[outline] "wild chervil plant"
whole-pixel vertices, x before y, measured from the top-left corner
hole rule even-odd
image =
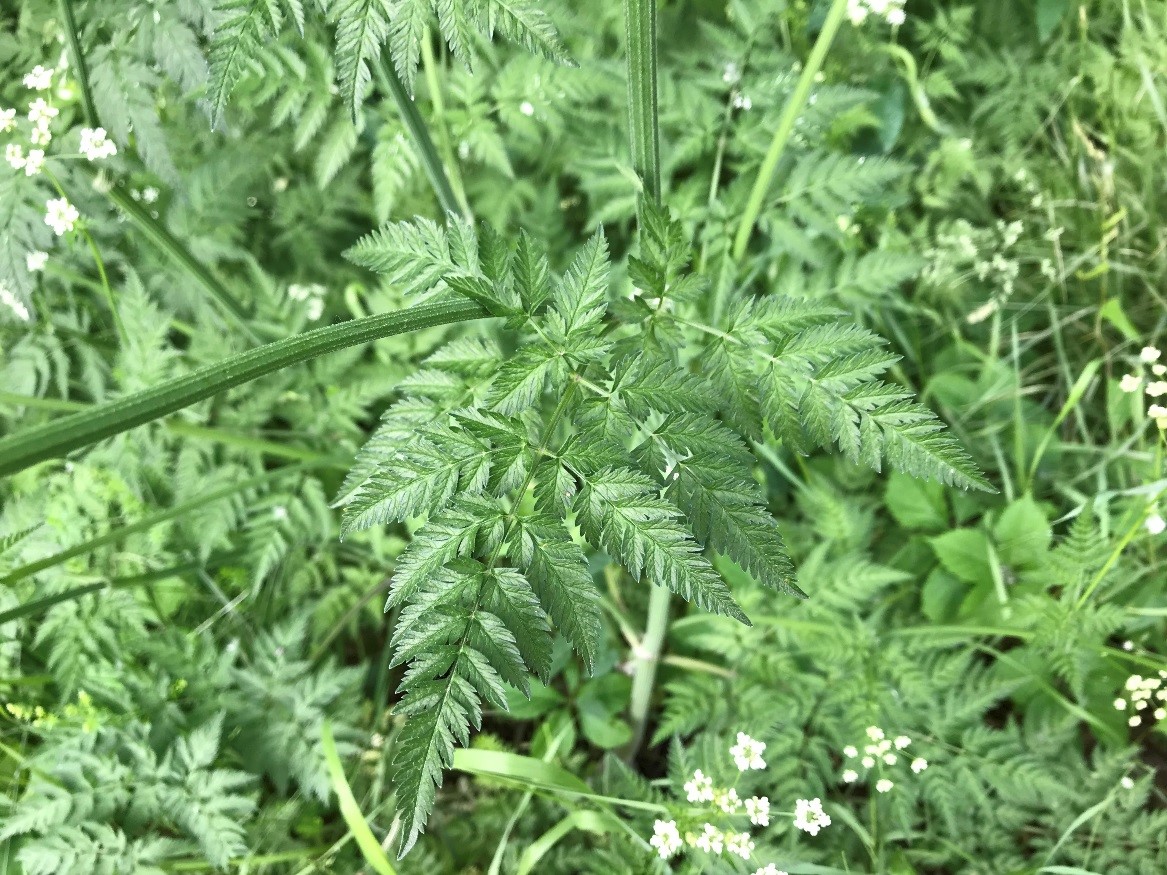
[[[0,506],[0,857],[22,875],[250,871],[677,873],[1163,871],[1163,801],[1155,783],[1167,706],[1161,650],[1167,366],[1162,360],[1162,85],[1164,0],[1126,6],[866,0],[561,3],[557,0],[59,0],[0,9]]]

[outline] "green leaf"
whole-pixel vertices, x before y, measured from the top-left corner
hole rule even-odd
[[[959,579],[972,584],[986,584],[991,585],[993,580],[990,556],[990,546],[988,538],[985,533],[977,529],[962,528],[951,531],[930,539],[930,543],[942,566]]]
[[[888,479],[885,494],[886,507],[899,524],[907,529],[926,532],[938,532],[947,528],[949,521],[944,488],[941,484],[919,480],[894,471]]]
[[[322,748],[333,789],[337,796],[340,810],[350,833],[355,839],[363,857],[370,866],[381,875],[395,875],[395,870],[370,829],[347,780],[338,754],[330,723],[327,719],[321,725]]]
[[[342,0],[333,7],[336,24],[336,44],[335,61],[340,89],[354,123],[358,120],[364,95],[371,78],[370,64],[374,62],[390,33],[390,22],[394,11],[391,0]]]
[[[589,477],[574,504],[582,528],[589,539],[620,561],[633,577],[646,577],[650,583],[668,588],[708,611],[732,617],[748,625],[749,621],[735,602],[724,582],[701,552],[700,547],[688,532],[675,520],[682,515],[677,508],[655,494],[657,490],[647,477],[626,469],[608,469]]]
[[[1029,494],[1008,504],[992,529],[1001,562],[1012,567],[1039,567],[1045,563],[1052,539],[1052,531],[1047,516]]]

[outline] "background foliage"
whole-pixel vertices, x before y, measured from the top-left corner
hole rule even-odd
[[[376,871],[338,812],[321,729],[329,722],[363,816],[386,849],[413,842],[419,821],[398,815],[436,776],[408,774],[417,728],[399,694],[411,635],[440,627],[400,582],[427,549],[452,549],[458,575],[488,574],[524,629],[547,623],[489,554],[552,543],[548,566],[569,579],[554,636],[513,641],[517,692],[493,685],[469,752],[447,773],[424,831],[400,872],[666,872],[649,843],[656,817],[684,815],[683,786],[696,768],[732,784],[726,751],[741,730],[765,741],[768,767],[737,786],[788,813],[797,798],[820,797],[834,824],[811,839],[780,815],[758,831],[752,862],[698,853],[672,860],[673,871],[748,872],[769,862],[793,872],[1159,873],[1167,869],[1163,720],[1135,708],[1127,678],[1164,671],[1163,438],[1143,389],[1159,377],[1141,353],[1164,333],[1167,6],[1161,0],[908,2],[903,25],[844,22],[794,128],[744,260],[728,257],[751,188],[829,3],[687,0],[659,4],[662,213],[644,205],[629,149],[622,6],[607,2],[112,1],[0,3],[0,107],[16,107],[21,141],[33,67],[53,69],[54,139],[43,174],[0,165],[0,424],[5,434],[157,384],[263,341],[461,291],[510,318],[403,334],[276,372],[83,451],[0,480],[0,872]],[[583,536],[549,512],[492,535],[534,458],[396,505],[368,484],[480,440],[505,449],[502,433],[555,455],[555,486],[581,489]],[[807,389],[833,379],[836,394],[873,384],[915,394],[950,427],[943,464],[839,431],[831,404]],[[840,777],[869,725],[909,736],[927,771],[896,770],[891,792]],[[750,617],[751,627],[675,599],[647,713],[631,689],[649,641],[646,568],[700,604]],[[670,494],[709,553],[646,555],[637,537],[685,539],[650,478],[686,473]],[[450,209],[494,226],[508,244],[477,235],[477,264],[439,223]],[[405,88],[449,179],[442,196],[394,89]],[[574,374],[623,400],[554,413]],[[96,164],[77,158],[78,130],[100,121],[118,154]],[[62,194],[80,210],[76,231],[57,238],[44,222],[45,201]],[[786,378],[787,408],[755,410],[757,384]],[[538,344],[558,330],[572,355],[565,364]],[[421,569],[457,600],[460,578]],[[463,512],[475,532],[437,536]],[[641,531],[618,531],[612,515],[622,507]],[[739,347],[780,359],[747,367]]]

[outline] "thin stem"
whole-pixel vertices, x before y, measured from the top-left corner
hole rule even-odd
[[[464,212],[455,194],[445,170],[444,164],[436,148],[425,121],[421,116],[413,99],[409,94],[387,58],[376,69],[381,86],[391,97],[417,149],[425,172],[444,212],[464,215],[469,218],[468,210]]]
[[[739,263],[744,255],[753,229],[758,217],[778,164],[793,133],[795,124],[806,104],[816,75],[821,69],[829,49],[841,25],[847,9],[848,0],[834,0],[794,89],[789,97],[781,115],[770,147],[759,170],[742,216],[733,247],[733,259]]]
[[[483,308],[469,301],[419,306],[317,329],[262,346],[124,398],[0,439],[0,476],[10,475],[39,462],[55,458],[182,409],[204,399],[283,368],[334,351],[393,335],[489,316]]]
[[[658,109],[656,25],[656,0],[625,0],[624,4],[627,46],[630,143],[634,170],[641,176],[647,195],[659,203],[661,194]]]
[[[437,74],[437,64],[433,54],[431,41],[427,33],[421,44],[421,59],[431,102],[433,106],[436,129],[444,150],[453,188],[463,212],[469,219],[471,212],[465,194],[464,187],[455,158],[444,116],[444,105],[440,83]]]
[[[90,84],[86,59],[80,43],[79,31],[73,11],[71,0],[59,0],[58,4],[64,25],[65,35],[68,42],[73,69],[80,89],[83,108],[87,121],[91,127],[97,127],[99,122]]]

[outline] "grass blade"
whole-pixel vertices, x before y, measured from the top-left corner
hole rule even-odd
[[[381,875],[396,875],[396,871],[370,829],[351,790],[340,761],[330,723],[326,720],[322,726],[321,733],[322,747],[333,790],[337,794],[340,811],[363,856],[370,866]]]

